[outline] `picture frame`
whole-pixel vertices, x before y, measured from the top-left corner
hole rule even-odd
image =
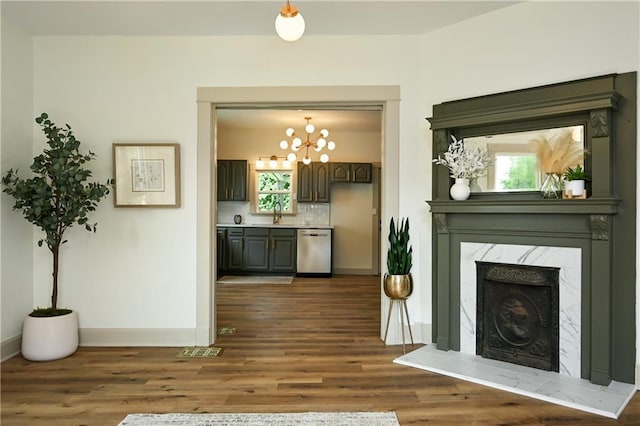
[[[180,207],[180,167],[179,144],[175,143],[154,143],[114,142],[113,147],[113,163],[115,188],[114,193],[114,207]]]

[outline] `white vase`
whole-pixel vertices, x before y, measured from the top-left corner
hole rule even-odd
[[[21,351],[24,358],[33,361],[47,361],[59,359],[66,357],[74,353],[78,347],[78,317],[76,312],[73,311],[69,314],[51,317],[36,317],[26,316],[23,327]]]
[[[570,180],[570,185],[572,194],[574,197],[581,196],[582,196],[584,191],[585,185],[585,181],[583,180],[572,180],[571,182]]]
[[[471,192],[469,185],[469,180],[464,178],[456,178],[455,183],[451,186],[450,190],[450,194],[453,200],[466,200],[469,196]]]

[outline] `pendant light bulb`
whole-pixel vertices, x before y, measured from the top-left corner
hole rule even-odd
[[[289,0],[287,0],[286,5],[281,8],[275,20],[275,28],[279,37],[285,41],[295,41],[301,38],[305,30],[305,23],[304,19],[295,6],[291,6]]]
[[[303,158],[303,162],[305,165],[309,165],[311,162],[311,158],[307,155]]]
[[[264,168],[264,162],[260,157],[256,162],[256,167],[260,169],[263,168]]]

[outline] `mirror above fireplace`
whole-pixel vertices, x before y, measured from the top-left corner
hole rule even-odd
[[[486,175],[479,178],[471,187],[472,191],[506,192],[519,191],[538,191],[542,184],[545,174],[545,169],[537,152],[540,144],[553,146],[566,144],[565,158],[567,158],[566,167],[585,167],[584,154],[585,150],[584,125],[575,125],[514,132],[491,134],[463,138],[465,148],[477,148],[484,149],[488,152],[490,163]],[[566,166],[561,166],[563,172]]]

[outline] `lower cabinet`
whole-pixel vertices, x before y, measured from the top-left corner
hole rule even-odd
[[[244,268],[244,228],[227,228],[227,240],[225,254],[225,270],[232,272],[242,272]]]
[[[228,228],[218,228],[218,272],[235,273],[295,273],[296,265],[296,233],[294,228],[279,228],[232,227]]]

